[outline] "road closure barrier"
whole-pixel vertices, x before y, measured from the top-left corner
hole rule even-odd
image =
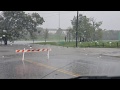
[[[23,53],[22,61],[23,59],[24,61],[24,57],[25,53],[30,52],[42,52],[47,51],[48,52],[47,55],[49,60],[49,51],[51,51],[51,49],[43,48],[45,49],[25,49],[24,47],[24,50],[16,50],[16,53]]]

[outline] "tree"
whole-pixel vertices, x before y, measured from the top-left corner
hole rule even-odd
[[[36,27],[40,25],[44,22],[44,20],[38,13],[26,14],[25,12],[21,11],[2,11],[2,13],[0,17],[0,30],[7,30],[7,35],[9,39],[12,37],[18,39],[22,37],[24,37],[25,34],[23,33],[27,32],[24,30],[28,30],[26,31],[29,32],[31,37],[33,38],[34,35],[32,34],[37,31]]]
[[[96,34],[97,29],[99,31],[103,30],[99,27],[103,24],[102,23],[100,20],[100,22],[96,22],[94,18],[90,18],[90,20],[92,24],[93,36],[92,37],[93,41],[97,40],[97,35],[99,34]],[[100,34],[101,34],[101,33],[100,32]]]
[[[20,11],[4,11],[1,13],[0,20],[0,28],[2,32],[1,34],[3,34],[3,30],[6,30],[8,32],[4,35],[7,35],[3,38],[7,38],[2,40],[5,40],[3,41],[7,43],[8,38],[9,40],[13,38],[12,37],[20,38],[19,37],[21,36],[22,37],[21,31],[22,33],[23,31],[22,32],[23,28],[23,25],[22,27],[23,19],[24,18],[22,18],[24,14],[24,12]]]
[[[89,21],[89,17],[88,19],[87,17],[82,15],[83,14],[79,14],[78,19],[78,37],[80,41],[80,42],[84,39],[86,39],[86,42],[88,38],[92,38],[90,36],[91,34],[91,30],[90,32],[91,25]],[[74,17],[71,23],[72,23],[73,27],[73,31],[74,29],[73,33],[74,31],[74,36],[75,38],[76,26],[76,17]]]
[[[72,37],[72,30],[73,30],[70,26],[67,30],[67,40],[69,40],[69,43]]]
[[[39,27],[37,27],[38,34],[41,35],[41,34],[43,30],[43,28]]]
[[[34,40],[35,38],[34,33],[37,32],[37,26],[41,25],[44,21],[45,22],[43,18],[41,17],[40,16],[38,13],[31,13],[33,14],[28,14],[26,17],[26,23],[27,21],[26,27],[29,33],[30,33],[30,37]]]
[[[81,15],[83,14],[79,14],[78,19],[78,37],[77,37],[81,43],[81,41],[91,41],[96,38],[95,35],[95,31],[99,29],[101,28],[99,28],[102,23],[103,22],[96,22],[95,23],[94,18],[86,18],[88,17]],[[71,23],[73,27],[72,34],[74,38],[76,37],[75,32],[76,34],[76,26],[77,18],[74,16],[73,20],[71,20]]]
[[[56,32],[56,34],[59,39],[59,42],[62,34],[62,29],[60,27]]]
[[[103,36],[102,34],[102,40],[118,40],[119,38],[119,33],[120,31],[118,30],[103,30],[102,32]]]
[[[12,36],[18,38],[23,34],[21,33],[23,33],[25,32],[21,30],[24,30],[23,24],[24,20],[24,18],[23,18],[25,13],[22,11],[3,11],[2,14],[4,19],[3,24],[3,25],[2,29],[5,30],[3,29],[7,30],[7,32],[10,38],[10,36]]]
[[[101,40],[102,38],[103,32],[102,34],[102,29],[98,29],[98,31],[97,29],[95,33],[96,35],[96,40]]]
[[[39,39],[44,39],[44,29],[40,27],[37,27],[38,35]]]
[[[34,44],[34,40],[37,39],[37,35],[36,32],[31,33],[33,34],[30,33],[30,36],[33,41]]]

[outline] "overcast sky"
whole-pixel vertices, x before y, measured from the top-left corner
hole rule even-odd
[[[46,28],[53,28],[58,29],[59,27],[59,12],[60,12],[60,28],[65,29],[72,26],[71,24],[71,20],[72,20],[74,16],[76,16],[77,11],[24,11],[27,13],[30,13],[35,12],[39,13],[41,17],[42,16],[43,17],[45,21],[41,27]],[[79,11],[79,13],[80,13],[87,16],[88,17],[93,17],[97,20],[95,21],[103,21],[103,25],[102,23],[101,27],[103,29],[113,30],[111,29],[116,30],[120,30],[120,11]]]

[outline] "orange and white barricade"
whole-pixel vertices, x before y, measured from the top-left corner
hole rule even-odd
[[[47,51],[48,52],[47,55],[49,60],[49,51],[51,51],[51,49],[46,49],[48,48],[42,49],[25,49],[24,47],[24,50],[16,50],[16,53],[23,53],[23,57],[22,60],[24,60],[24,56],[25,52],[42,52]]]

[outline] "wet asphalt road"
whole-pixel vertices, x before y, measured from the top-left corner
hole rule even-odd
[[[23,65],[22,58],[22,53],[16,53],[15,50],[18,49],[22,49],[24,48],[29,49],[29,48],[28,44],[24,45],[14,44],[13,45],[9,45],[5,46],[1,45],[0,48],[0,79],[67,79],[79,76],[99,76],[103,75],[112,76],[120,76],[120,57],[119,59],[120,53],[120,49],[114,48],[70,48],[62,47],[47,45],[32,45],[34,49],[43,48],[51,48],[52,50],[50,53],[50,57],[51,58],[47,59],[47,52],[39,52],[29,53],[25,53],[25,60]]]

